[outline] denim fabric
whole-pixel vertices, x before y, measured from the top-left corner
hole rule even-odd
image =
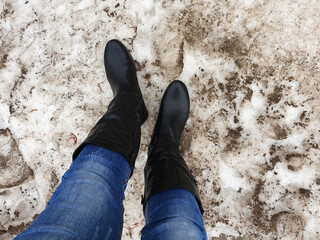
[[[64,175],[61,183],[54,193],[51,199],[45,209],[27,229],[15,238],[18,240],[25,239],[40,240],[69,240],[73,239],[80,240],[97,240],[95,239],[113,240],[121,238],[123,221],[123,205],[124,193],[131,171],[126,159],[121,154],[111,151],[105,149],[95,145],[88,144],[81,152],[70,168]],[[206,234],[201,214],[197,203],[193,195],[187,191],[182,189],[176,189],[160,193],[150,198],[146,205],[145,211],[146,227],[141,231],[143,240],[150,239],[155,240],[206,239]]]
[[[75,239],[79,240],[104,239],[120,239],[122,231],[124,190],[131,171],[127,162],[121,154],[104,149],[95,145],[87,145],[72,164],[70,168],[63,177],[61,183],[54,193],[46,208],[37,218],[29,228],[15,238],[17,239],[48,240],[56,240]]]
[[[189,192],[183,189],[174,189],[159,193],[150,198],[147,203],[145,209],[145,219],[146,225],[141,232],[142,240],[203,240],[207,239],[206,233],[202,216],[195,197]]]

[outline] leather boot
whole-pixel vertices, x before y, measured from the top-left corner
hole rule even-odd
[[[132,57],[125,46],[119,40],[110,40],[106,46],[104,56],[104,61],[107,78],[112,89],[114,98],[109,105],[107,111],[99,121],[98,121],[82,144],[76,149],[72,157],[74,161],[86,144],[94,144],[109,150],[123,154],[130,166],[132,174],[140,145],[141,131],[141,125],[147,120],[148,113],[143,100],[137,78],[135,65]]]
[[[180,153],[179,148],[181,135],[189,115],[189,96],[186,86],[180,81],[175,80],[171,83],[166,90],[162,99],[158,116],[152,137],[148,152],[148,159],[144,170],[145,180],[145,189],[142,201],[144,208],[149,198],[161,192],[172,189],[182,188],[192,193],[195,197],[198,203],[201,213],[203,213],[203,209],[195,181],[185,162]]]

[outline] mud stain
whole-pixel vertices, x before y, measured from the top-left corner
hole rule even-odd
[[[32,169],[24,162],[22,155],[19,150],[17,143],[13,137],[9,129],[0,130],[0,142],[7,142],[6,146],[0,147],[0,188],[8,188],[19,185],[34,178],[34,173]]]

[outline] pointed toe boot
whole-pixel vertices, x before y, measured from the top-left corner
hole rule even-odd
[[[188,92],[186,87],[181,81],[175,80],[167,88],[163,96],[154,130],[149,147],[148,154],[148,159],[144,170],[145,180],[145,189],[142,203],[144,207],[148,200],[153,196],[161,192],[168,190],[182,188],[192,193],[195,197],[198,203],[200,211],[203,213],[203,209],[195,181],[186,163],[182,157],[179,148],[181,135],[189,115],[189,109],[190,105]]]
[[[123,154],[130,166],[132,174],[140,145],[141,131],[141,125],[146,121],[148,114],[141,92],[138,82],[134,61],[131,55],[125,46],[119,40],[110,40],[105,47],[104,61],[107,78],[113,92],[113,99],[109,105],[107,111],[99,121],[98,121],[82,144],[76,149],[73,155],[73,160],[77,157],[86,144],[94,144],[109,150]]]

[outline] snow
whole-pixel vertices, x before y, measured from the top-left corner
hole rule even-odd
[[[94,0],[83,0],[73,8],[73,11],[80,11],[93,6],[94,4]]]
[[[315,0],[242,0],[216,1],[202,0],[160,1],[156,0],[116,1],[77,0],[70,1],[17,0],[2,0],[0,4],[0,90],[0,171],[0,239],[11,239],[17,234],[43,210],[64,173],[70,166],[72,153],[86,136],[91,128],[104,112],[113,95],[105,76],[103,61],[104,48],[107,41],[116,38],[124,42],[137,62],[139,82],[149,111],[149,118],[142,128],[141,146],[134,173],[127,186],[125,205],[123,239],[138,239],[144,222],[140,200],[144,185],[143,170],[147,156],[147,150],[162,95],[167,85],[174,79],[182,80],[188,87],[191,100],[190,116],[181,143],[181,151],[197,182],[205,211],[204,220],[209,239],[319,239],[320,209],[320,155],[318,147],[320,141],[319,108],[320,48],[320,19],[319,2]],[[77,142],[70,138],[73,133],[77,138]]]
[[[238,237],[239,235],[236,230],[235,230],[230,226],[227,225],[223,223],[218,222],[214,228],[214,229],[211,230],[211,236],[214,237],[218,237],[222,234],[230,235],[231,236]]]
[[[248,186],[243,176],[234,169],[229,167],[224,164],[221,164],[220,169],[220,177],[221,181],[223,184],[223,188],[226,189],[230,188],[231,189],[235,191],[237,191],[241,188],[246,188],[246,186]]]

